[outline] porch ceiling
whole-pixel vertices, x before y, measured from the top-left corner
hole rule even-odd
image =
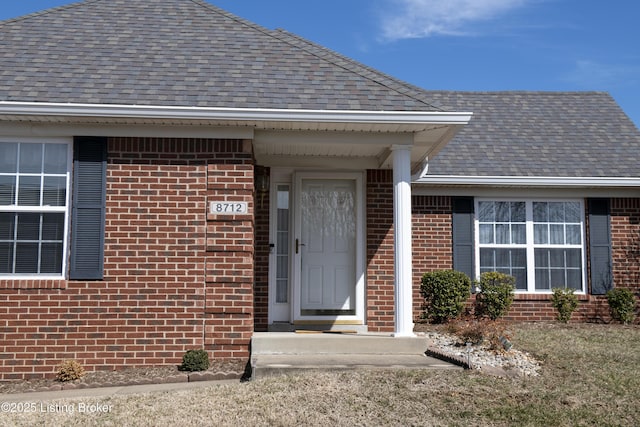
[[[347,132],[324,129],[317,129],[304,131],[280,130],[256,131],[254,139],[254,154],[258,163],[269,166],[303,165],[316,164],[323,160],[327,163],[331,162],[335,167],[342,168],[346,165],[353,167],[374,168],[391,168],[391,146],[396,145],[411,145],[411,159],[414,169],[418,169],[427,157],[435,155],[452,137],[459,125],[431,124],[433,125],[423,125],[412,132],[405,129],[398,132],[390,130],[379,130],[380,126],[370,126],[368,130],[358,131],[352,130]]]

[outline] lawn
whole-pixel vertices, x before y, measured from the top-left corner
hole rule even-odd
[[[0,414],[0,425],[93,426],[172,426],[181,425],[246,426],[353,425],[516,426],[639,426],[640,420],[640,327],[613,325],[567,325],[543,323],[518,325],[512,328],[514,345],[536,356],[543,364],[541,376],[527,379],[509,379],[493,377],[470,371],[358,371],[347,373],[325,373],[273,378],[248,383],[214,386],[208,388],[170,393],[143,394],[49,402],[76,408],[94,403],[112,407],[108,413],[37,412],[26,414]]]

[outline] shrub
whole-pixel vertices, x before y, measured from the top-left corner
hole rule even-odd
[[[202,349],[196,350],[188,350],[183,356],[182,364],[178,370],[191,372],[196,371],[203,371],[208,369],[210,365],[208,353]]]
[[[425,318],[436,323],[443,322],[458,317],[464,308],[465,301],[470,297],[470,292],[471,282],[468,276],[461,272],[450,270],[440,270],[432,272],[426,273],[422,276],[421,292],[425,300]]]
[[[450,322],[447,326],[447,331],[460,339],[460,344],[470,343],[475,345],[482,344],[486,345],[491,350],[499,350],[505,348],[505,346],[501,339],[508,339],[509,337],[505,323],[499,320],[477,319],[473,320],[463,320]]]
[[[479,285],[480,291],[476,298],[476,314],[479,316],[488,316],[490,319],[495,320],[505,315],[508,311],[514,299],[515,277],[503,273],[495,272],[485,272],[480,277]]]
[[[85,370],[79,362],[75,360],[64,360],[58,368],[56,375],[56,379],[61,382],[65,382],[72,381],[79,379],[85,376],[86,374]]]
[[[554,288],[551,298],[552,305],[556,309],[558,313],[557,317],[559,321],[566,323],[570,320],[572,314],[578,306],[578,297],[574,293],[574,289]]]
[[[623,288],[616,288],[607,292],[606,296],[609,306],[611,315],[614,320],[618,320],[625,324],[631,323],[635,318],[634,311],[636,307],[636,301],[635,296],[631,290]]]

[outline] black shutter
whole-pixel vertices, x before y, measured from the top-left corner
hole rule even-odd
[[[595,295],[602,295],[612,288],[612,268],[611,247],[610,224],[609,199],[589,199],[589,236],[591,293]]]
[[[106,189],[107,139],[100,137],[76,137],[74,141],[73,192],[71,233],[71,249],[69,278],[73,280],[99,280],[103,277],[104,240]]]
[[[452,200],[452,226],[453,248],[453,269],[465,273],[472,279],[474,279],[474,214],[474,199],[471,197],[454,197]]]

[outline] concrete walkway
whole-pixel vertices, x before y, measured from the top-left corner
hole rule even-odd
[[[228,384],[239,384],[240,380],[230,380],[200,381],[172,383],[106,387],[51,391],[9,394],[0,394],[0,402],[32,402],[58,400],[63,399],[87,398],[146,393],[186,390]]]

